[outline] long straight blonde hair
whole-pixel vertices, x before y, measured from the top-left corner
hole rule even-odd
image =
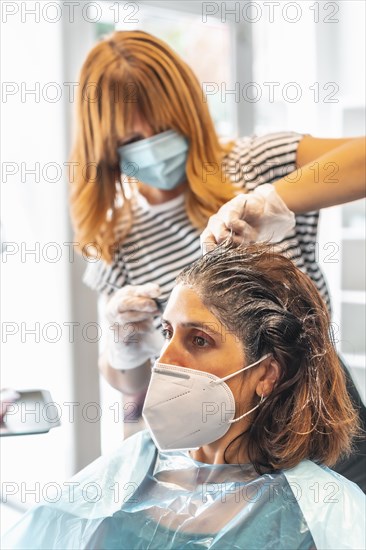
[[[81,69],[79,90],[77,102],[77,120],[76,135],[71,157],[74,168],[73,181],[70,181],[70,197],[71,213],[78,249],[91,256],[97,252],[106,262],[111,262],[114,248],[123,242],[132,224],[131,199],[121,173],[117,150],[124,136],[131,132],[136,115],[142,117],[157,134],[171,128],[189,139],[189,152],[186,167],[188,190],[186,194],[186,211],[194,226],[203,230],[209,217],[217,211],[219,207],[234,196],[235,190],[230,180],[224,173],[222,163],[225,156],[232,148],[233,142],[223,144],[219,142],[200,83],[188,65],[163,41],[145,32],[139,31],[118,31],[101,40],[89,53]]]

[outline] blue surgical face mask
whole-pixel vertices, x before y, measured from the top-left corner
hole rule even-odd
[[[140,181],[158,189],[165,190],[170,190],[175,188],[186,179],[186,175],[185,170],[189,147],[187,139],[174,130],[169,130],[148,138],[129,144],[119,147],[118,152],[120,159],[121,172],[131,177],[137,177]]]

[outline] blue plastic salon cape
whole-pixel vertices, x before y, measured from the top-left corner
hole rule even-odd
[[[71,479],[55,503],[46,502],[29,511],[4,537],[2,548],[27,550],[74,549],[102,550],[167,549],[292,549],[362,549],[366,548],[365,533],[365,496],[356,485],[325,467],[321,467],[309,461],[304,461],[292,469],[259,476],[250,465],[211,465],[195,461],[185,452],[158,453],[147,431],[143,431],[127,439],[119,450],[112,455],[98,459]]]

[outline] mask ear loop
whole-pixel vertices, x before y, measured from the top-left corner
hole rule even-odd
[[[271,353],[267,353],[258,360],[250,365],[247,366],[224,377],[217,380],[212,381],[212,384],[219,384],[231,378],[237,374],[253,367],[257,365],[267,358],[271,356],[273,354]]]
[[[264,397],[263,393],[262,393],[260,401],[257,405],[239,417],[235,419],[230,420],[229,423],[234,423],[240,420],[251,413],[259,407],[267,398],[268,397]]]

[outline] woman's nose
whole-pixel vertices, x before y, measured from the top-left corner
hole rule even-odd
[[[178,366],[184,366],[184,359],[183,355],[182,350],[179,349],[179,345],[175,342],[173,338],[165,343],[157,360],[160,363]]]

